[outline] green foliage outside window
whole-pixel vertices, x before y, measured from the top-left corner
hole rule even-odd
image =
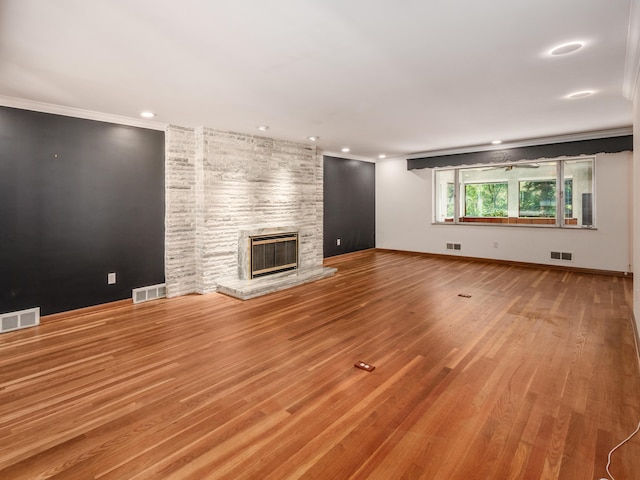
[[[508,185],[505,181],[498,183],[477,183],[465,184],[465,215],[469,217],[506,217],[508,210]]]
[[[573,179],[565,179],[565,198],[564,196],[565,204],[565,218],[573,218]]]
[[[556,184],[555,180],[546,180],[544,181],[519,181],[519,188],[520,197],[519,204],[519,217],[556,217]],[[565,179],[565,218],[572,218],[572,191],[573,183],[571,179]]]
[[[556,213],[556,181],[519,181],[519,188],[520,198],[519,205],[519,217],[555,217]]]

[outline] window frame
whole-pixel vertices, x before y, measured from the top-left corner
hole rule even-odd
[[[486,226],[528,227],[541,228],[559,228],[597,230],[596,187],[597,158],[594,154],[576,157],[556,158],[550,158],[512,162],[508,162],[440,167],[433,168],[432,177],[432,209],[431,224],[436,225],[463,225]],[[468,222],[462,221],[463,206],[462,202],[466,202],[461,191],[465,184],[461,182],[461,171],[492,167],[512,167],[516,165],[545,163],[556,162],[556,212],[555,217],[538,217],[556,220],[553,224],[523,223],[518,222],[494,223],[489,220],[485,222],[481,221],[482,217],[474,217],[474,221]],[[571,178],[572,184],[572,190],[575,191],[574,174],[565,178],[565,164],[569,162],[580,162],[583,161],[591,161],[591,172],[590,191],[585,193],[591,193],[591,225],[582,225],[567,223],[565,198],[566,180]],[[438,221],[437,174],[441,171],[453,171],[454,187],[454,215],[452,219],[445,216],[443,221]],[[519,187],[520,181],[537,181],[533,179],[527,180],[523,177],[515,180]],[[484,182],[480,181],[472,183],[501,183],[497,181],[488,180]],[[518,190],[518,216],[520,209],[520,195]],[[575,202],[572,201],[572,212],[575,212]],[[537,217],[519,217],[515,218],[539,218]],[[546,181],[554,181],[552,179],[546,179]],[[485,217],[489,219],[494,217]]]

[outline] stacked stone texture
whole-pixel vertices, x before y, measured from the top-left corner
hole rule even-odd
[[[206,128],[186,129],[179,127],[169,127],[167,131],[167,225],[166,248],[167,256],[166,273],[168,297],[192,292],[205,293],[216,291],[218,279],[238,277],[238,237],[240,231],[294,225],[299,228],[300,248],[300,268],[323,265],[323,213],[322,156],[315,148],[303,144]],[[188,151],[192,154],[190,158],[180,155]],[[174,218],[186,213],[190,218]]]
[[[176,296],[194,292],[196,288],[196,268],[195,247],[196,209],[195,144],[194,129],[171,126],[167,129],[165,137],[165,160],[166,164],[165,173],[165,276],[167,287],[167,292],[172,296]]]

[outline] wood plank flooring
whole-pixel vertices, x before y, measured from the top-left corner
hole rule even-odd
[[[326,265],[339,268],[335,277],[245,302],[216,294],[165,299],[137,305],[119,303],[101,310],[44,318],[41,327],[0,335],[0,479],[8,479],[350,479],[596,479],[604,477],[608,451],[635,429],[640,417],[640,379],[630,317],[631,279],[370,250],[326,260]],[[635,437],[613,455],[611,470],[616,479],[640,479],[640,438]],[[353,367],[359,359],[377,367],[371,374]]]

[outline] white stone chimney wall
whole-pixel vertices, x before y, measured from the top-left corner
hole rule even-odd
[[[171,297],[191,293],[208,293],[216,290],[218,279],[233,277],[238,275],[238,237],[240,231],[295,225],[299,230],[300,248],[299,261],[300,267],[321,266],[323,262],[323,173],[322,156],[314,146],[263,137],[222,131],[202,127],[191,129],[171,125],[166,132],[166,240],[165,246],[167,295]]]

